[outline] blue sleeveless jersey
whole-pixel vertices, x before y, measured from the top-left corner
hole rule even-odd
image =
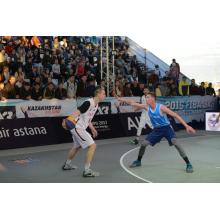
[[[162,104],[156,103],[156,108],[153,110],[149,105],[148,108],[148,112],[151,122],[153,126],[153,128],[158,128],[163,127],[169,125],[170,125],[170,121],[168,119],[166,114],[164,114],[160,111],[161,105]]]

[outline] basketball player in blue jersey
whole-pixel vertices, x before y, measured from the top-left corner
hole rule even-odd
[[[122,98],[118,98],[119,101],[125,102],[130,105],[141,108],[146,109],[149,115],[151,123],[152,123],[153,129],[146,137],[146,139],[141,145],[139,151],[138,158],[129,166],[132,168],[141,166],[141,161],[143,156],[145,152],[146,147],[150,145],[153,146],[157,143],[161,141],[162,138],[166,138],[170,146],[174,145],[180,155],[186,163],[186,172],[188,173],[192,173],[193,171],[193,167],[190,162],[185,152],[182,147],[178,142],[175,134],[173,129],[170,124],[170,122],[167,117],[167,115],[169,115],[178,120],[185,128],[188,134],[197,132],[183,120],[179,115],[168,108],[164,105],[157,103],[155,94],[150,92],[147,96],[146,99],[147,108],[145,104],[139,104],[132,100],[127,100]]]

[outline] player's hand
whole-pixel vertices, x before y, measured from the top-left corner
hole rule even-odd
[[[196,130],[192,128],[192,127],[188,125],[186,128],[187,133],[191,134],[189,133],[194,134],[196,133]]]
[[[93,138],[97,137],[98,133],[96,129],[92,129],[91,131],[93,136]]]

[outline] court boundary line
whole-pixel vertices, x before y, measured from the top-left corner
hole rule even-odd
[[[123,169],[128,173],[136,178],[141,180],[147,183],[154,183],[137,175],[132,172],[128,169],[126,167],[123,162],[123,160],[125,157],[126,156],[131,152],[139,148],[140,147],[136,147],[136,148],[130,150],[122,155],[120,159],[120,164]]]
[[[131,152],[138,149],[139,148],[141,147],[137,147],[135,148],[130,150],[123,154],[120,158],[120,164],[123,169],[128,173],[136,178],[141,180],[147,183],[153,183],[153,182],[147,179],[141,177],[135,174],[131,171],[124,165],[123,161],[125,157],[126,156]],[[188,138],[198,138],[198,137],[198,136],[191,136],[187,137]],[[199,137],[202,137],[212,136],[211,134],[207,134],[209,135],[200,136]],[[166,140],[162,140],[161,142],[167,142]],[[180,138],[177,139],[185,139],[186,137],[182,138],[184,137]],[[220,168],[220,167],[216,167],[216,168]]]

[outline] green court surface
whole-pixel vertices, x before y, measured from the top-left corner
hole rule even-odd
[[[66,158],[68,150],[72,145],[71,143],[58,145],[53,145],[25,148],[0,151],[0,164],[5,165],[6,171],[0,171],[0,182],[9,183],[31,183],[35,182],[50,183],[143,183],[147,182],[160,183],[220,183],[220,133],[212,132],[198,131],[196,135],[189,135],[184,131],[179,131],[177,136],[193,165],[195,172],[189,174],[185,172],[185,164],[174,147],[169,147],[166,141],[163,141],[154,147],[148,147],[142,161],[142,167],[131,169],[128,166],[137,158],[138,150],[137,145],[132,145],[128,143],[133,137],[109,139],[96,141],[97,145],[97,149],[92,166],[93,169],[101,173],[101,177],[91,178],[83,178],[82,174],[84,166],[86,151],[82,150],[74,160],[74,164],[78,166],[78,169],[73,171],[63,171],[61,168]]]

